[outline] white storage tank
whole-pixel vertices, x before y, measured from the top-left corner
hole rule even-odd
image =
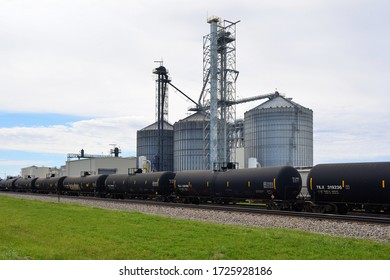
[[[257,162],[257,158],[251,157],[249,158],[248,159],[248,168],[255,168],[260,167],[260,165],[258,161]]]

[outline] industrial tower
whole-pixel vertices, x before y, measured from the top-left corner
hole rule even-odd
[[[239,21],[234,23],[226,20],[222,21],[219,17],[210,17],[207,22],[210,24],[210,33],[203,38],[203,88],[199,99],[199,103],[203,109],[207,112],[210,117],[210,122],[204,121],[204,147],[205,169],[219,169],[223,166],[232,161],[230,157],[230,150],[233,145],[233,140],[228,136],[234,134],[236,113],[235,107],[236,91],[236,81],[239,73],[236,69],[236,25]]]
[[[160,67],[154,69],[153,73],[157,75],[156,82],[156,121],[158,129],[158,150],[155,156],[154,161],[156,170],[164,170],[164,142],[167,143],[168,141],[164,133],[164,128],[167,123],[168,111],[168,84],[183,95],[196,106],[189,111],[200,111],[204,112],[203,127],[203,149],[204,169],[213,170],[220,170],[224,168],[234,168],[235,156],[234,149],[239,146],[243,146],[242,133],[243,122],[236,122],[236,105],[261,99],[267,98],[271,99],[279,95],[279,92],[236,100],[236,81],[239,73],[236,69],[236,24],[241,21],[232,22],[215,17],[210,17],[207,22],[210,24],[210,33],[203,37],[203,85],[198,102],[195,101],[175,86],[172,83],[167,70],[162,64],[162,61],[155,61],[160,63]]]
[[[171,81],[167,70],[163,65],[162,61],[157,61],[161,64],[158,68],[154,69],[153,73],[156,74],[156,111],[155,109],[158,134],[158,142],[157,153],[154,160],[156,170],[160,171],[164,169],[164,157],[163,159],[164,151],[164,126],[168,121],[168,83]]]

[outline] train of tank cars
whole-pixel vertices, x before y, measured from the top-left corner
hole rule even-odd
[[[390,213],[390,162],[373,162],[367,163],[321,164],[315,166],[310,170],[307,180],[307,188],[309,196],[301,196],[302,182],[300,174],[295,168],[288,166],[229,170],[217,172],[201,170],[193,171],[100,175],[94,175],[75,177],[68,176],[44,178],[9,178],[0,181],[0,191],[28,192],[39,193],[54,193],[64,195],[85,195],[102,197],[119,198],[155,199],[160,201],[196,203],[232,203],[248,201],[254,201],[266,204],[269,209],[345,214],[349,211],[361,211],[385,213]]]

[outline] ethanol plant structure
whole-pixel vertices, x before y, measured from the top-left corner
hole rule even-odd
[[[137,156],[144,156],[150,160],[153,171],[214,170],[222,170],[228,168],[244,168],[249,158],[256,158],[261,166],[289,165],[296,166],[313,166],[313,140],[312,111],[284,97],[276,91],[272,93],[236,100],[236,82],[240,72],[236,68],[236,26],[241,21],[233,22],[213,16],[207,19],[211,32],[203,37],[203,82],[199,98],[196,102],[178,88],[174,86],[167,70],[159,60],[160,66],[152,70],[156,77],[156,122],[137,132]],[[168,86],[173,87],[195,105],[189,110],[195,113],[171,125],[168,121]],[[261,99],[269,99],[265,103],[245,113],[245,120],[236,120],[236,105]],[[241,162],[240,166],[235,158],[240,149]],[[278,118],[278,122],[272,122],[274,117]],[[275,134],[275,130],[282,130]]]
[[[204,149],[205,169],[220,169],[221,165],[225,166],[227,162],[231,162],[230,153],[233,144],[233,140],[228,137],[234,129],[236,114],[235,108],[236,94],[236,82],[239,73],[236,69],[236,26],[238,22],[223,21],[218,17],[212,17],[207,20],[210,25],[210,33],[203,38],[203,88],[199,100],[201,107],[209,116],[209,121],[204,121]]]

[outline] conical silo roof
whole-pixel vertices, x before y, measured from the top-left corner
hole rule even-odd
[[[158,130],[158,123],[156,122],[152,124],[140,130],[140,131],[149,130]],[[166,130],[173,130],[173,125],[172,125],[169,123],[165,121],[163,123],[163,129]]]
[[[209,121],[210,119],[209,117],[205,112],[199,111],[181,120],[178,121],[181,122],[198,121]]]
[[[268,109],[273,108],[287,108],[292,107],[290,108],[296,107],[302,109],[306,108],[299,104],[295,102],[293,102],[291,98],[286,98],[281,96],[277,96],[277,97],[271,99],[265,102],[254,108],[254,110]]]

